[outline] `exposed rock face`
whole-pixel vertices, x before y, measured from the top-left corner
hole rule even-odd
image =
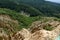
[[[41,31],[38,31],[32,34],[32,38],[31,36],[30,40],[56,40],[54,39],[58,36],[57,35],[55,32],[43,30],[39,30]]]
[[[34,21],[30,27],[30,29],[29,29],[31,33],[33,33],[40,30],[45,29],[47,27],[52,28],[54,28],[50,30],[52,30],[59,25],[59,22],[55,21],[49,21],[45,22],[37,21],[35,23]]]
[[[51,21],[51,22],[42,23],[40,21],[41,25],[39,26],[37,25],[36,27],[34,27],[34,24],[36,25],[37,24],[37,21],[36,24],[34,23],[32,27],[32,30],[30,29],[31,31],[34,31],[34,33],[32,34],[32,37],[30,38],[30,40],[55,40],[56,37],[60,34],[60,22],[57,21]],[[49,25],[54,28],[54,29],[50,31],[44,30],[43,27],[45,27],[46,25]],[[40,28],[42,28],[41,30]],[[39,24],[39,22],[38,23]],[[41,27],[41,26],[43,26]],[[39,30],[38,30],[39,29]]]
[[[0,28],[5,28],[10,29],[13,33],[9,35],[7,35],[3,29],[0,29],[0,40],[55,40],[55,39],[60,33],[60,22],[56,21],[51,21],[45,22],[37,21],[33,23],[32,24],[30,28],[28,29],[23,28],[21,31],[15,32],[13,31],[15,31],[13,27],[13,26],[17,26],[18,25],[18,21],[14,20],[13,20],[7,15],[0,15]],[[50,31],[48,30],[43,29],[47,26],[55,28],[54,29]],[[14,25],[12,25],[13,22]],[[3,24],[3,25],[2,26],[2,24]],[[10,25],[9,26],[9,24],[10,24]],[[1,32],[1,30],[2,30],[2,31]]]
[[[31,38],[31,33],[26,29],[23,28],[22,30],[12,35],[12,39],[15,40],[29,40],[30,36]]]
[[[5,37],[6,39],[6,40],[50,40],[55,40],[55,39],[57,36],[57,34],[53,31],[41,30],[35,32],[31,34],[27,29],[24,29],[20,31],[16,33],[15,33],[9,37],[9,36],[5,34],[5,35],[4,34],[1,36],[0,34],[1,37],[3,37],[3,39],[5,40],[4,38]],[[4,35],[5,36],[4,37],[3,36]]]
[[[60,33],[60,25],[59,25],[56,27],[57,28],[51,31],[54,32],[57,34],[57,37]]]
[[[12,38],[13,40],[55,40],[55,39],[57,36],[57,34],[53,31],[41,30],[35,32],[31,34],[32,33],[28,33],[30,32],[25,29],[24,32],[22,31],[16,33]],[[21,32],[22,32],[22,33],[21,34]],[[15,39],[13,39],[13,38],[14,38]],[[16,39],[16,38],[17,38],[18,39]]]
[[[9,39],[7,34],[6,34],[2,28],[0,28],[0,40],[8,40]]]
[[[8,29],[9,33],[10,31],[13,32],[15,31],[13,30],[17,27],[15,26],[18,26],[18,21],[17,20],[13,20],[10,16],[6,15],[0,15],[0,28],[4,28]],[[13,29],[13,27],[14,27],[14,28]]]

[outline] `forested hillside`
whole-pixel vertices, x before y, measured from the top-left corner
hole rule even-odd
[[[49,2],[48,2],[44,0],[9,0],[3,1],[5,0],[0,0],[0,7],[2,7],[12,9],[18,12],[20,12],[22,9],[25,13],[26,11],[29,15],[30,13],[30,16],[36,16],[38,15],[43,16],[41,15],[46,16],[52,17],[51,16],[60,18],[60,4]]]
[[[7,1],[2,0],[4,1],[0,0],[0,7],[2,8],[6,8],[17,11],[18,12],[24,11],[25,12],[29,14],[31,15],[29,16],[33,16],[42,15],[40,11],[33,7],[26,4],[22,3],[19,4],[12,1],[7,0]]]
[[[15,3],[20,3],[18,4],[23,3],[29,5],[37,9],[43,14],[46,16],[51,16],[60,17],[59,14],[60,16],[60,4],[56,3],[50,2],[43,0],[16,0],[18,1],[14,0]]]

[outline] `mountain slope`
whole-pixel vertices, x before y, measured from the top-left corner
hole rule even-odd
[[[31,6],[37,9],[41,12],[43,13],[41,14],[44,14],[46,16],[51,16],[60,17],[59,14],[60,16],[60,4],[51,2],[46,1],[42,0],[13,0],[13,2],[21,4],[19,3],[23,3]]]
[[[3,1],[5,0],[0,0],[0,7],[5,8],[14,9],[16,11],[20,12],[22,9],[25,13],[26,12],[32,16],[37,16],[38,15],[42,16],[43,14],[43,16],[56,17],[60,18],[60,4],[50,2],[42,0],[9,0]]]
[[[40,11],[33,7],[25,4],[23,3],[21,3],[19,4],[12,1],[3,1],[5,0],[2,1],[0,0],[0,7],[2,8],[6,8],[14,10],[18,12],[24,11],[25,12],[28,14],[30,14],[30,16],[33,16],[42,15],[42,13]]]
[[[9,9],[4,8],[0,8],[0,28],[3,28],[4,31],[8,31],[7,32],[9,35],[12,31],[14,33],[15,32],[22,29],[23,28],[28,28],[29,25],[34,21],[33,18],[28,17],[24,15],[19,14],[19,13]],[[10,33],[8,33],[8,32],[9,32]]]

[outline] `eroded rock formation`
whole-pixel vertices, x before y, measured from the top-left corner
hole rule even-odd
[[[56,21],[48,23],[50,25],[54,27],[53,25],[54,23],[55,27],[54,29],[50,31],[43,29],[38,30],[38,29],[39,27],[34,28],[36,27],[32,28],[36,30],[38,31],[34,31],[34,33],[31,33],[31,31],[26,29],[23,29],[15,34],[15,36],[12,36],[15,37],[16,35],[17,38],[17,40],[55,40],[55,38],[59,35],[60,31],[60,23]],[[19,36],[17,37],[17,35],[21,35]],[[45,27],[45,26],[44,25],[44,27]],[[32,29],[32,31],[33,31],[33,30]],[[20,39],[19,38],[20,36]],[[14,38],[14,40],[15,40],[15,39]]]
[[[1,27],[0,29],[0,40],[9,40],[8,36]]]
[[[5,28],[10,32],[11,31],[12,32],[16,31],[13,29],[17,28],[15,27],[18,26],[18,21],[17,20],[13,20],[10,16],[6,15],[0,15],[0,28]]]
[[[29,40],[30,36],[31,38],[31,33],[26,29],[23,28],[22,30],[14,34],[13,34],[11,38],[15,40]]]
[[[0,40],[55,40],[55,39],[60,33],[60,22],[58,21],[51,21],[43,22],[39,21],[33,22],[31,26],[29,26],[31,27],[27,29],[23,28],[22,30],[15,32],[13,31],[15,31],[13,27],[14,26],[15,28],[18,24],[18,21],[14,20],[13,20],[7,15],[0,15],[0,29],[1,27],[0,32]],[[9,34],[9,35],[5,33],[6,32],[2,29],[5,28],[9,29],[14,33]],[[50,30],[47,29],[49,28],[45,29],[47,25],[48,26],[50,27],[48,28],[52,27],[50,28],[54,28]],[[3,24],[3,25],[2,26],[2,24]],[[12,26],[12,24],[13,24],[13,25]]]

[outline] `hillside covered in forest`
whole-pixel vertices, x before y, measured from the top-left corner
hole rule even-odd
[[[58,17],[59,19],[60,15],[60,4],[56,3],[49,2],[44,0],[9,0],[3,1],[5,0],[0,0],[0,7],[3,7],[15,10],[19,12],[22,10],[25,12],[29,12],[27,13],[30,14],[32,16],[38,16],[36,15],[44,16],[48,16],[52,17],[50,16]],[[31,14],[31,12],[32,12],[32,13]]]

